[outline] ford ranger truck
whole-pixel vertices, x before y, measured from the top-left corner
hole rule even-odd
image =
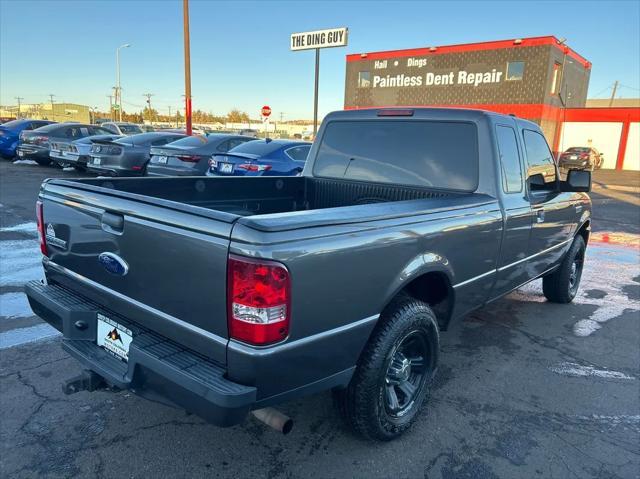
[[[380,440],[395,439],[411,425],[423,402],[438,365],[439,336],[453,321],[539,277],[546,297],[551,302],[568,303],[575,297],[580,281],[591,224],[590,171],[571,171],[563,181],[539,126],[518,118],[479,110],[394,108],[334,112],[325,117],[300,177],[204,177],[53,179],[43,182],[36,207],[46,282],[30,282],[25,289],[33,311],[63,333],[62,347],[93,375],[110,385],[174,403],[221,427],[237,424],[250,412],[331,388],[340,414],[359,435]]]

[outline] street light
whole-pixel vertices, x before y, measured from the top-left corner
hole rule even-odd
[[[116,96],[117,94],[116,103],[118,105],[119,117],[119,121],[122,121],[122,102],[121,97],[120,74],[120,70],[119,53],[121,49],[130,47],[131,45],[128,43],[120,46],[116,49]]]

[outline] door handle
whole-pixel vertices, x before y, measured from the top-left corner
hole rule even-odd
[[[543,223],[545,220],[545,210],[543,209],[537,209],[536,212],[536,219],[537,223]]]
[[[104,231],[110,232],[116,234],[122,234],[124,227],[124,216],[121,214],[112,213],[108,212],[103,212],[101,219],[101,226]]]

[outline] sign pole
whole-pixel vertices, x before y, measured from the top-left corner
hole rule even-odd
[[[188,0],[183,0],[183,24],[184,46],[185,87],[185,110],[186,134],[190,136],[192,135],[192,109],[191,86],[190,52],[189,12]]]
[[[318,122],[318,101],[319,79],[320,55],[320,49],[316,47],[315,52],[315,76],[314,99],[314,118],[313,135],[314,140],[317,132]]]

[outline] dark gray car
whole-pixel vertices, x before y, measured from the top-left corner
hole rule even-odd
[[[208,161],[214,153],[224,153],[243,143],[254,140],[255,139],[248,136],[210,133],[203,135],[194,135],[175,142],[165,147],[152,148],[150,161],[147,170],[147,176],[196,176],[205,175],[209,166]]]
[[[108,131],[98,126],[85,124],[73,123],[54,123],[30,131],[26,130],[21,133],[19,143],[16,151],[18,159],[33,160],[43,166],[49,165],[53,161],[50,157],[50,143],[58,141],[73,141],[90,136],[104,134],[108,134]]]
[[[170,132],[151,132],[125,137],[114,141],[106,140],[98,140],[94,141],[90,151],[90,158],[87,164],[87,169],[100,175],[117,176],[140,176],[144,174],[149,160],[150,149],[155,146],[161,146],[185,137],[185,134]]]

